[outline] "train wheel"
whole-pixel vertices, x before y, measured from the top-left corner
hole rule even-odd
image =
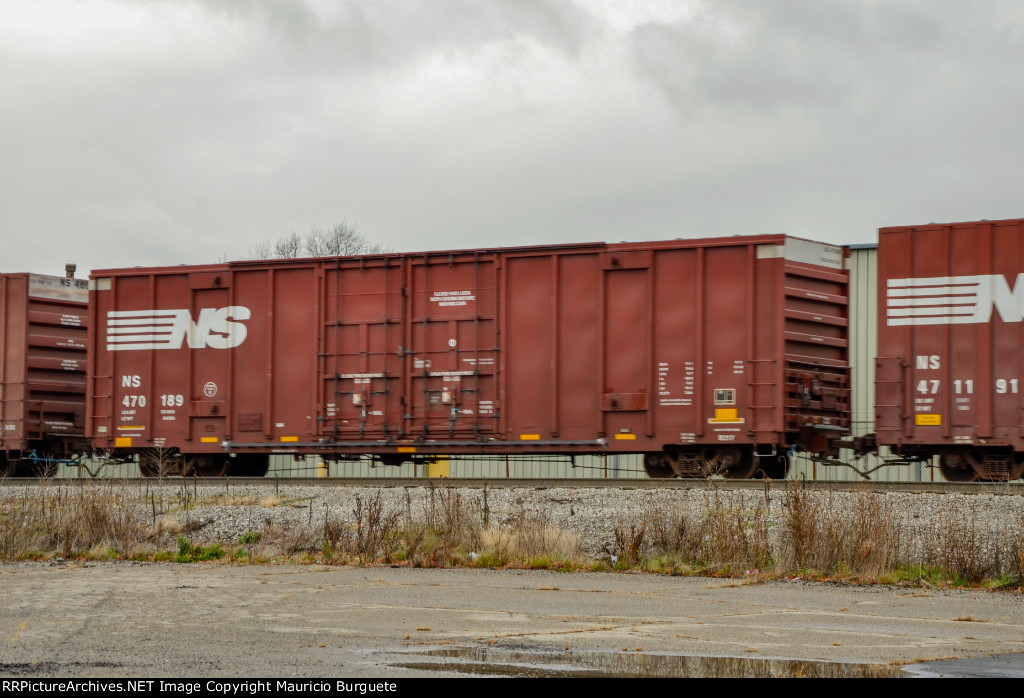
[[[184,458],[182,473],[185,477],[192,476],[204,478],[221,477],[226,476],[230,469],[230,460],[225,454],[187,454]]]
[[[752,478],[756,470],[757,464],[757,460],[752,451],[747,449],[739,449],[740,453],[739,460],[733,465],[727,468],[723,474],[726,479],[748,479]]]
[[[229,471],[229,465],[226,459],[219,463],[210,463],[204,464],[194,467],[192,472],[196,477],[205,478],[223,477],[227,475]]]
[[[975,472],[978,480],[983,481],[1005,482],[1014,480],[1019,478],[1024,470],[1024,464],[1016,453],[982,451],[968,451],[965,457],[967,463]]]
[[[650,478],[659,479],[673,478],[676,474],[668,460],[667,454],[663,452],[657,453],[644,453],[644,465],[645,471]]]
[[[960,454],[952,453],[945,453],[940,456],[940,471],[944,478],[951,482],[971,482],[977,480],[977,475],[973,469]]]
[[[720,475],[729,479],[748,479],[753,475],[756,465],[756,461],[751,450],[733,446],[727,447],[709,448],[702,451],[703,466],[707,475]]]

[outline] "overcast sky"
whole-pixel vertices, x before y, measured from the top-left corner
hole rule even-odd
[[[837,243],[872,242],[880,226],[1024,216],[1024,2],[1002,1],[735,0],[618,2],[613,0],[210,0],[123,1],[24,0],[0,5],[0,272],[62,273],[64,262],[77,261],[81,276],[95,268],[211,262],[243,256],[260,241],[345,220],[397,251],[603,240],[614,241],[782,232]]]

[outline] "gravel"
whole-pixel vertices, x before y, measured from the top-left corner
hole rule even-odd
[[[544,488],[526,487],[468,488],[452,484],[437,487],[374,486],[364,487],[281,486],[277,489],[254,486],[199,486],[188,516],[203,525],[194,533],[197,542],[235,542],[247,531],[271,525],[291,531],[303,526],[321,529],[326,514],[353,524],[357,497],[365,503],[380,494],[385,511],[397,511],[420,519],[431,505],[441,506],[441,498],[459,496],[462,508],[487,520],[492,524],[505,524],[524,516],[579,535],[583,551],[595,557],[614,544],[616,527],[633,525],[657,515],[698,515],[710,509],[752,512],[766,507],[769,529],[782,534],[785,510],[789,496],[782,486],[767,492],[746,490],[591,488]],[[992,494],[877,492],[872,493],[807,491],[816,508],[828,508],[840,514],[853,511],[864,497],[879,498],[877,503],[888,505],[908,532],[918,532],[949,523],[948,512],[960,512],[959,520],[972,525],[980,544],[1001,539],[1008,533],[1024,534],[1024,496],[1017,494]],[[181,520],[180,489],[165,489],[163,497],[167,512]]]

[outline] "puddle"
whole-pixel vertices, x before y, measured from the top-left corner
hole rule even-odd
[[[1024,678],[1024,654],[1020,653],[1007,654],[954,660],[942,660],[907,666],[906,670],[909,674],[919,677],[997,678]]]
[[[771,677],[840,678],[907,677],[901,668],[892,666],[837,662],[737,657],[659,655],[636,652],[592,652],[584,651],[546,652],[489,647],[485,648],[467,647],[437,649],[414,654],[424,659],[409,659],[395,664],[403,668],[472,674],[523,677],[584,677],[767,678]]]

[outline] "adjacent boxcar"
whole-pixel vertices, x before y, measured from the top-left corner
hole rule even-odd
[[[85,406],[88,290],[86,280],[23,273],[0,275],[0,452],[0,475],[50,474],[56,471],[56,459],[86,451],[85,431]]]
[[[826,450],[831,437],[844,434],[849,426],[847,277],[841,248],[779,235],[643,243],[591,244],[230,263],[206,266],[94,271],[92,279],[89,432],[96,446],[126,457],[138,453],[143,473],[178,472],[212,475],[265,473],[268,453],[316,454],[331,459],[370,455],[391,464],[443,454],[643,452],[650,476],[753,475],[758,466],[774,478],[785,474],[787,450]]]
[[[878,442],[908,456],[925,458],[938,454],[943,475],[952,481],[1017,479],[1024,473],[1024,410],[1021,393],[1024,334],[1024,219],[884,228],[879,233],[879,299],[886,299],[879,313],[878,352],[876,380],[876,423]]]

